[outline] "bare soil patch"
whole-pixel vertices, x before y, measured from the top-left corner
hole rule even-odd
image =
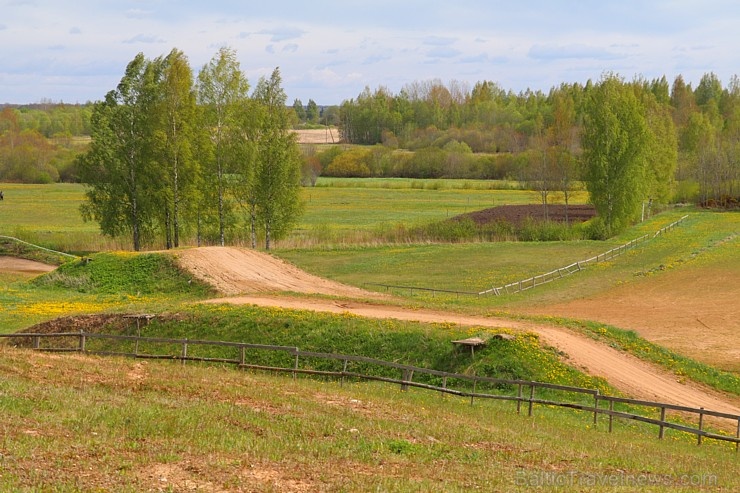
[[[668,270],[613,288],[606,292],[571,301],[542,306],[536,306],[521,308],[526,313],[559,316],[596,321],[635,331],[646,339],[702,362],[733,372],[740,372],[740,282],[740,268],[729,266],[711,268],[687,266],[679,270]]]
[[[525,205],[508,205],[495,207],[456,216],[452,220],[472,219],[476,224],[483,225],[498,222],[506,222],[519,227],[527,220],[540,221],[566,222],[575,223],[588,221],[596,216],[596,209],[591,205],[569,205],[566,211],[566,206],[559,204],[551,204],[547,206],[547,212],[541,204],[529,204]]]
[[[229,295],[275,291],[286,291],[350,297],[378,298],[382,295],[318,277],[310,274],[276,257],[257,251],[232,247],[204,247],[184,250],[176,254],[179,265],[193,273],[197,278],[211,285],[222,293]]]
[[[17,274],[38,275],[53,271],[57,266],[50,265],[35,261],[6,256],[0,256],[0,272]]]

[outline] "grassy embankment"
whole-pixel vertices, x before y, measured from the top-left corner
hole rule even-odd
[[[588,431],[590,416],[549,408],[538,409],[533,420],[515,416],[512,403],[475,405],[414,391],[401,396],[395,388],[363,384],[341,389],[334,383],[273,378],[221,369],[104,359],[39,355],[5,349],[0,359],[5,377],[2,383],[3,474],[0,483],[5,489],[91,490],[95,488],[137,491],[146,488],[231,488],[246,483],[259,492],[301,488],[330,490],[465,491],[472,489],[525,489],[560,472],[567,490],[614,491],[614,486],[592,485],[595,477],[617,482],[623,491],[635,490],[634,478],[659,482],[655,489],[696,491],[698,477],[729,492],[738,488],[737,461],[727,445],[713,444],[697,449],[690,438],[669,432],[667,442],[656,442],[654,428],[634,435],[634,424],[618,423],[613,435]],[[559,365],[552,351],[539,351],[533,337],[519,337],[514,344],[493,346],[473,363],[452,352],[449,340],[467,333],[454,328],[406,323],[399,324],[287,311],[221,307],[184,309],[180,303],[207,296],[207,290],[180,273],[174,273],[171,262],[160,255],[97,255],[90,264],[71,263],[57,274],[30,284],[15,279],[2,287],[3,318],[12,304],[19,320],[46,319],[75,309],[61,306],[57,314],[50,307],[62,300],[102,304],[89,310],[182,311],[185,317],[178,323],[153,323],[146,333],[196,338],[234,339],[299,345],[303,349],[362,353],[427,366],[448,364],[446,368],[578,384],[585,377]],[[452,248],[438,245],[437,264],[447,264],[449,277],[455,277],[459,267],[448,260]],[[549,257],[540,264],[559,266],[568,250],[548,252],[543,245],[535,257]],[[440,306],[479,311],[481,307],[435,297]],[[700,260],[705,253],[721,251],[695,236]],[[367,248],[348,248],[343,254],[354,259]],[[45,307],[42,314],[20,314],[28,306]],[[651,264],[639,259],[640,275],[652,272]],[[622,265],[621,260],[602,268],[608,273]],[[375,249],[377,257],[389,257],[387,247]],[[404,254],[434,246],[403,247]],[[322,253],[319,249],[305,252],[310,259]],[[554,288],[547,287],[532,296],[544,296]],[[456,245],[467,248],[498,247],[490,245]],[[658,252],[654,260],[670,258]]]
[[[534,417],[517,416],[511,403],[477,402],[439,396],[421,391],[400,392],[396,386],[330,382],[269,376],[220,368],[69,355],[59,356],[0,348],[1,462],[0,488],[4,491],[310,491],[528,491],[537,486],[565,491],[635,491],[648,485],[649,491],[736,491],[740,486],[736,454],[730,446],[710,442],[697,449],[694,441],[668,431],[665,440],[658,441],[654,428],[644,433],[633,423],[616,422],[612,434],[607,433],[605,420],[592,427],[591,416],[544,407],[536,407]]]
[[[607,242],[486,243],[413,245],[320,247],[278,251],[280,255],[317,274],[358,285],[375,282],[466,290],[477,290],[543,272],[594,255],[644,233],[653,231],[679,217],[684,211],[663,214]],[[515,203],[532,201],[532,192],[501,190],[473,190],[484,182],[397,180],[327,180],[322,187],[305,190],[309,195],[302,227],[321,237],[323,227],[329,239],[348,238],[360,231],[363,236],[398,222],[422,223],[446,218],[451,207],[458,212],[488,206],[486,197],[474,193],[500,193],[491,202]],[[520,305],[552,302],[607,290],[611,286],[659,274],[661,266],[670,269],[688,262],[711,259],[721,264],[738,259],[732,252],[733,242],[714,248],[738,229],[736,214],[700,213],[666,237],[659,238],[618,259],[533,291],[501,298],[476,298],[438,295],[413,297],[406,303],[485,313],[515,312]],[[161,311],[172,305],[170,298],[193,299],[203,295],[185,288],[185,294],[165,293],[155,286],[148,290],[142,283],[132,291],[111,290],[107,293],[82,293],[78,290],[17,288],[6,275],[6,286],[1,295],[5,307],[0,312],[0,325],[8,332],[58,315],[102,311]],[[81,223],[77,214],[82,188],[68,185],[36,186],[18,186],[27,195],[21,201],[19,192],[11,189],[12,204],[23,203],[23,208],[3,217],[12,217],[16,228],[32,239],[45,237],[53,222],[62,238],[72,238],[92,225]],[[664,365],[679,374],[738,394],[737,376],[722,373],[680,357],[625,331],[603,325],[562,320],[548,320],[578,328],[648,359]],[[48,206],[51,202],[62,204],[56,209]],[[59,194],[54,201],[46,200],[54,193]],[[86,250],[85,246],[78,245],[71,249]],[[86,279],[77,279],[83,289]]]

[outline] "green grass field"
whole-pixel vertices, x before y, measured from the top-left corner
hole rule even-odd
[[[104,358],[44,355],[0,347],[2,458],[1,490],[6,491],[256,491],[340,491],[439,492],[556,490],[563,491],[734,491],[740,488],[737,457],[732,448],[715,442],[697,448],[695,442],[669,432],[663,442],[655,439],[655,430],[617,420],[610,435],[604,421],[594,427],[590,415],[538,406],[532,418],[517,415],[511,403],[475,402],[418,391],[401,392],[394,386],[297,380],[220,368]]]
[[[734,491],[740,487],[737,458],[732,446],[710,442],[698,449],[690,436],[672,432],[659,442],[654,427],[619,421],[610,435],[603,422],[594,429],[590,414],[539,406],[533,419],[515,415],[512,403],[470,403],[419,391],[404,393],[387,386],[287,379],[220,368],[65,355],[36,354],[0,346],[0,491],[229,491],[243,487],[253,491],[523,491],[534,489],[573,491],[635,491],[638,481],[652,481],[645,491]],[[444,181],[440,184],[391,181],[358,182],[338,180],[306,191],[306,212],[293,236],[277,246],[276,254],[313,273],[357,286],[370,282],[473,291],[545,272],[592,256],[668,224],[688,212],[685,224],[621,257],[533,291],[499,298],[395,292],[402,297],[397,303],[475,313],[507,313],[514,318],[522,306],[566,300],[601,292],[683,266],[740,266],[737,245],[740,215],[682,209],[665,212],[608,241],[439,244],[388,244],[377,239],[398,225],[422,224],[493,205],[537,201],[531,191],[478,189],[464,182]],[[176,314],[173,323],[153,323],[147,335],[299,345],[302,349],[358,354],[418,365],[506,378],[523,378],[607,389],[605,384],[563,364],[556,351],[522,335],[511,346],[489,347],[472,363],[451,352],[450,340],[481,332],[445,326],[367,320],[351,316],[241,307],[191,307],[193,302],[214,295],[208,288],[176,268],[168,256],[119,252],[95,254],[90,264],[74,259],[53,273],[33,280],[22,274],[0,274],[0,331],[6,333],[64,315],[106,312]],[[0,204],[0,233],[74,253],[127,247],[101,237],[93,224],[82,222],[77,212],[84,189],[79,185],[3,185],[6,200]],[[740,378],[685,360],[620,329],[566,320],[548,320],[587,334],[730,393],[740,394]]]
[[[490,182],[473,182],[465,180],[438,180],[436,188],[431,185],[432,180],[375,180],[327,179],[318,181],[319,187],[301,189],[305,210],[291,236],[276,244],[278,248],[385,242],[399,225],[407,228],[445,219],[456,215],[499,205],[537,203],[537,194],[527,190],[475,188]],[[29,185],[0,184],[6,198],[0,205],[0,235],[13,236],[32,243],[68,252],[82,252],[131,249],[130,240],[126,238],[113,239],[102,237],[96,224],[83,222],[78,210],[84,199],[84,186],[75,184]],[[576,193],[573,203],[583,203],[586,197],[584,193]]]

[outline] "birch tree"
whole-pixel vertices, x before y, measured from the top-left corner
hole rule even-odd
[[[253,164],[244,147],[247,142],[247,130],[244,128],[248,121],[245,114],[249,87],[247,79],[242,72],[234,50],[224,47],[198,73],[198,102],[201,109],[201,126],[208,135],[203,156],[204,171],[211,186],[207,187],[206,194],[215,196],[218,226],[218,241],[223,247],[231,207],[227,194],[227,174],[238,172],[243,173]]]
[[[285,235],[296,221],[300,210],[299,192],[300,184],[300,154],[296,141],[296,135],[291,129],[285,94],[281,86],[281,76],[277,67],[269,79],[261,78],[252,96],[256,104],[261,107],[256,145],[257,157],[254,182],[255,190],[257,221],[264,228],[265,240],[265,248],[269,251],[272,241]]]
[[[89,151],[78,159],[78,164],[82,181],[87,184],[84,202],[80,208],[84,221],[94,220],[99,223],[102,233],[112,237],[131,234],[134,251],[139,251],[145,241],[151,238],[154,210],[152,198],[146,185],[151,179],[147,165],[151,154],[151,146],[148,140],[150,122],[149,118],[153,100],[145,82],[145,75],[148,62],[140,52],[127,66],[124,75],[116,89],[107,93],[104,100],[95,104],[92,114],[92,131]]]
[[[584,176],[591,200],[606,228],[607,236],[616,233],[636,217],[645,194],[645,172],[648,147],[648,128],[639,102],[633,90],[615,76],[606,76],[591,91],[586,106],[582,141],[584,165]]]

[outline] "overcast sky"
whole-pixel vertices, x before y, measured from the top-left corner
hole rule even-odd
[[[127,63],[140,51],[152,59],[176,47],[185,53],[196,73],[223,45],[235,49],[251,85],[280,66],[289,105],[295,99],[333,105],[357,96],[367,85],[373,90],[382,85],[396,93],[407,83],[434,79],[466,82],[471,88],[476,81],[489,80],[514,93],[530,89],[547,91],[558,84],[596,80],[607,70],[629,79],[639,75],[650,79],[665,75],[671,84],[678,73],[695,87],[704,73],[714,72],[725,86],[740,69],[740,2],[733,0],[549,0],[463,0],[447,1],[425,0],[327,0],[191,1],[157,0],[0,0],[0,103],[32,103],[47,100],[81,103],[100,99],[119,82]]]

